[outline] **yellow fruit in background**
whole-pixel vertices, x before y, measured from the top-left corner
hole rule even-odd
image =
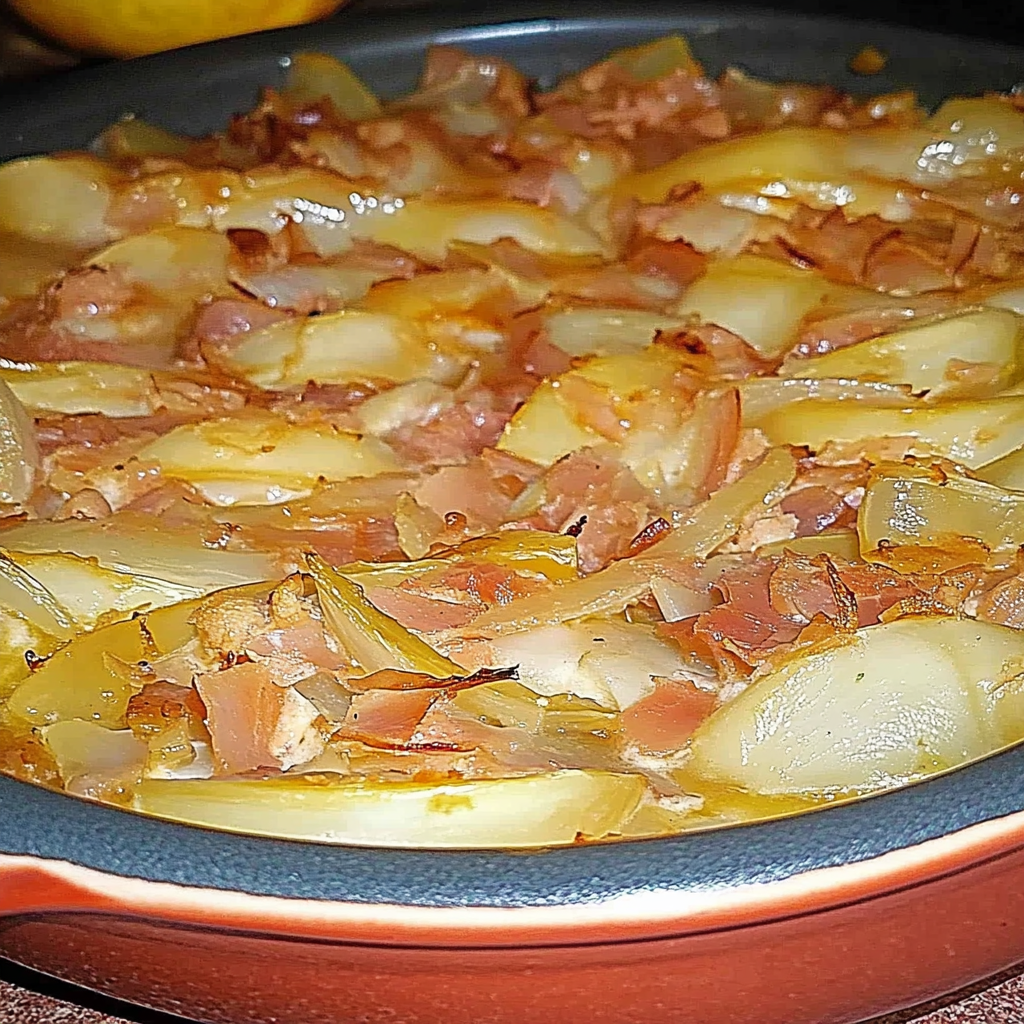
[[[324,17],[342,6],[345,0],[8,0],[9,4],[24,20],[47,36],[73,50],[90,54],[119,57],[133,57],[225,37],[304,23]]]

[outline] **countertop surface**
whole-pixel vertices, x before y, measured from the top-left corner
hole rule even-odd
[[[130,1007],[26,971],[0,959],[0,1024],[187,1024],[181,1018]],[[864,1024],[1022,1024],[1024,1020],[1024,973],[1008,973],[986,983],[926,1006],[875,1019]]]
[[[0,959],[0,1024],[183,1024],[182,1019],[133,1007],[48,979]],[[904,0],[898,3],[886,3],[881,0],[831,0],[825,9],[818,0],[781,0],[771,5],[748,0],[746,6],[776,7],[810,12],[827,10],[828,14],[899,22],[1024,44],[1024,20],[1015,4],[963,7],[955,0],[937,4],[928,0]],[[1019,969],[923,1007],[876,1019],[869,1024],[1024,1024],[1024,966]],[[77,59],[24,35],[0,9],[0,79],[33,77],[72,67]],[[422,0],[355,0],[354,8],[423,6]],[[440,0],[449,8],[472,9],[473,0]]]

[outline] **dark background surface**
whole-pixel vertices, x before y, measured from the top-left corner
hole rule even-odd
[[[827,5],[819,0],[782,0],[769,4],[746,0],[749,6],[891,22],[957,34],[978,36],[1024,45],[1024,6],[1010,3],[967,6],[956,2],[929,3],[918,0],[832,0]],[[0,959],[0,1024],[125,1024],[181,1024],[180,1019],[133,1008],[37,975]],[[913,1021],[917,1024],[1024,1024],[1024,976],[1013,972],[932,1005],[884,1018],[884,1024]],[[60,52],[20,30],[13,20],[0,11],[0,78],[22,78],[59,72],[76,64],[79,58]],[[419,0],[355,0],[349,10],[370,11],[385,7],[410,8],[432,6]],[[435,0],[434,6],[443,6],[453,11],[474,9],[476,0]],[[602,5],[599,0],[587,0],[586,9],[598,13]],[[515,5],[508,4],[508,18],[514,17]],[[635,9],[643,11],[644,3],[633,0]]]

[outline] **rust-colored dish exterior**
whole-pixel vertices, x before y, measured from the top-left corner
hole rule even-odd
[[[1005,968],[1017,960],[1024,931],[1024,815],[1016,815],[850,868],[825,869],[762,888],[738,889],[707,898],[627,899],[597,907],[508,910],[384,908],[260,898],[133,881],[26,858],[0,858],[0,910],[13,915],[0,924],[0,950],[8,957],[128,1000],[210,1021],[330,1024],[341,1021],[415,1021],[419,1024],[549,1024],[553,1018],[571,1024],[821,1024],[854,1021],[949,991]]]
[[[0,956],[141,1004],[211,1022],[314,1024],[844,1024],[935,997],[1024,961],[1024,749],[1017,749],[906,790],[786,820],[667,839],[529,853],[389,851],[318,846],[223,834],[146,819],[0,778]],[[917,88],[926,99],[1010,87],[1024,79],[1024,51],[976,41],[948,40],[928,33],[817,19],[640,4],[584,16],[567,0],[533,12],[519,4],[514,24],[498,24],[507,12],[481,9],[466,28],[447,15],[341,17],[331,24],[232,41],[65,77],[7,97],[0,107],[0,158],[82,145],[127,109],[176,131],[207,132],[250,103],[259,84],[280,82],[289,53],[312,48],[335,51],[384,94],[411,88],[425,45],[436,38],[507,57],[530,74],[549,80],[621,46],[682,30],[713,73],[731,62],[768,77],[833,83],[855,91]],[[887,69],[866,81],[851,75],[846,63],[869,43],[888,53]]]

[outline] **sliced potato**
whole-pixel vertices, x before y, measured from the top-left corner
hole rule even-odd
[[[417,324],[389,314],[345,309],[337,313],[279,322],[249,335],[237,346],[218,358],[224,367],[255,384],[272,390],[303,386],[310,381],[326,384],[375,379],[406,382],[421,378],[447,381],[456,376],[463,361],[446,357],[428,344],[428,339]]]
[[[332,172],[314,168],[285,169],[266,167],[244,174],[221,169],[151,176],[142,183],[146,192],[174,206],[178,227],[212,228],[220,232],[246,228],[274,236],[293,222],[319,256],[331,256],[349,249],[354,239],[362,238],[397,247],[433,262],[441,261],[452,242],[489,244],[507,236],[533,252],[572,255],[602,255],[607,248],[595,234],[553,211],[524,202],[502,199],[407,198],[372,192]],[[3,183],[0,177],[0,208],[2,212]],[[0,231],[5,222],[0,212]]]
[[[595,358],[553,380],[540,384],[507,424],[497,448],[541,464],[550,465],[565,455],[580,448],[605,443],[607,439],[593,424],[593,408],[577,400],[574,384],[583,382],[587,397],[605,408],[616,432],[627,438],[632,431],[643,430],[645,416],[636,414],[644,403],[659,404],[678,427],[680,415],[671,406],[671,388],[673,376],[682,364],[679,357],[668,348],[654,347],[642,350]],[[658,415],[659,425],[666,418]]]
[[[17,504],[26,501],[32,493],[41,465],[41,455],[33,421],[12,389],[4,382],[0,380],[0,502]]]
[[[373,846],[438,848],[540,847],[573,843],[580,837],[601,838],[619,831],[638,805],[645,787],[641,776],[591,771],[567,770],[517,778],[461,781],[438,785],[396,782],[332,781],[323,776],[276,780],[231,781],[211,780],[145,780],[137,789],[134,808],[157,816],[213,828],[302,840]]]
[[[647,171],[637,173],[624,179],[619,186],[623,191],[646,203],[664,201],[673,187],[684,182],[697,182],[707,191],[720,191],[733,184],[755,182],[761,185],[774,181],[842,182],[844,169],[842,160],[843,134],[829,129],[785,128],[706,145]]]
[[[95,148],[107,159],[119,160],[152,157],[164,157],[184,159],[196,140],[173,133],[133,116],[126,116],[103,132],[98,139]]]
[[[11,694],[7,707],[13,715],[37,727],[71,719],[78,719],[115,729],[124,728],[127,704],[135,689],[127,676],[118,670],[114,659],[130,666],[176,649],[195,635],[189,620],[200,601],[189,601],[158,610],[143,616],[119,622],[79,636],[61,647],[29,675]]]
[[[169,296],[177,303],[191,302],[200,297],[212,294],[231,294],[227,279],[228,266],[231,254],[231,246],[227,238],[214,232],[185,227],[171,227],[158,229],[125,238],[91,257],[88,264],[102,268],[119,270],[127,280],[148,286],[161,292],[163,297]]]
[[[659,331],[677,329],[684,325],[686,318],[665,316],[639,310],[595,307],[566,310],[549,314],[545,319],[548,340],[559,349],[573,356],[604,356],[624,354],[644,348],[652,342]]]
[[[497,448],[542,465],[551,465],[572,451],[602,443],[603,439],[596,431],[578,422],[572,405],[564,400],[556,381],[548,381],[536,388],[525,403],[510,420],[497,444]]]
[[[148,744],[128,730],[113,730],[95,722],[69,719],[54,723],[41,730],[46,747],[57,762],[65,787],[81,776],[104,778],[122,785],[131,785],[141,779],[149,751]]]
[[[34,157],[16,160],[0,166],[0,232],[18,236],[37,242],[81,248],[95,248],[117,238],[119,233],[107,224],[107,215],[111,200],[111,188],[119,177],[114,169],[96,158],[84,155],[51,157]]]
[[[518,201],[493,199],[471,200],[418,199],[413,197],[396,210],[386,201],[375,202],[374,207],[356,205],[357,216],[352,219],[350,230],[352,235],[401,248],[429,261],[437,261],[443,258],[450,243],[456,241],[487,245],[504,238],[511,238],[528,250],[539,253],[585,256],[607,254],[605,245],[595,234],[551,210]]]
[[[379,116],[382,106],[370,90],[348,66],[328,54],[312,52],[301,52],[292,57],[287,81],[283,93],[291,102],[297,105],[314,103],[323,98],[329,99],[338,113],[352,120],[362,120]]]
[[[1024,491],[1024,447],[1015,450],[995,461],[988,464],[979,470],[976,475],[986,481],[1008,490],[1017,491]]]
[[[566,693],[590,700],[607,709],[624,710],[654,691],[654,677],[670,677],[684,670],[685,665],[675,645],[658,638],[651,627],[642,624],[594,619],[512,633],[491,642],[494,664],[518,665],[520,683],[538,694],[550,697]]]
[[[757,555],[764,557],[780,556],[788,552],[809,557],[821,555],[853,561],[860,557],[860,547],[857,533],[849,529],[836,529],[809,536],[774,542],[756,548]]]
[[[851,171],[861,170],[887,179],[908,181],[918,185],[940,188],[961,177],[977,174],[979,165],[1024,148],[1024,116],[1010,104],[995,96],[954,98],[945,102],[926,124],[916,128],[890,127],[851,133],[845,148],[845,164]]]
[[[140,460],[156,462],[165,476],[189,481],[216,505],[275,504],[312,491],[318,481],[371,476],[398,468],[389,449],[373,438],[344,433],[325,425],[290,424],[284,419],[268,414],[256,414],[244,417],[224,418],[183,425],[145,446],[139,453]]]
[[[19,298],[31,298],[62,272],[77,264],[81,257],[81,250],[73,245],[33,241],[19,235],[0,231],[0,309]]]
[[[117,418],[149,415],[162,406],[156,382],[158,378],[171,379],[172,375],[114,363],[79,362],[23,363],[0,359],[0,377],[27,408],[35,412],[75,415],[85,413],[98,413]]]
[[[1001,626],[969,620],[931,618],[900,620],[866,628],[798,653],[782,666],[769,672],[714,714],[696,732],[691,743],[694,769],[762,794],[844,794],[890,788],[989,753],[1024,736],[1024,633]]]
[[[721,260],[712,264],[705,275],[691,286],[672,310],[679,317],[696,316],[703,322],[718,325],[741,337],[760,354],[768,358],[779,357],[794,345],[796,330],[802,318],[820,304],[825,297],[840,289],[816,272],[797,269],[763,257],[741,256],[731,260]]]

